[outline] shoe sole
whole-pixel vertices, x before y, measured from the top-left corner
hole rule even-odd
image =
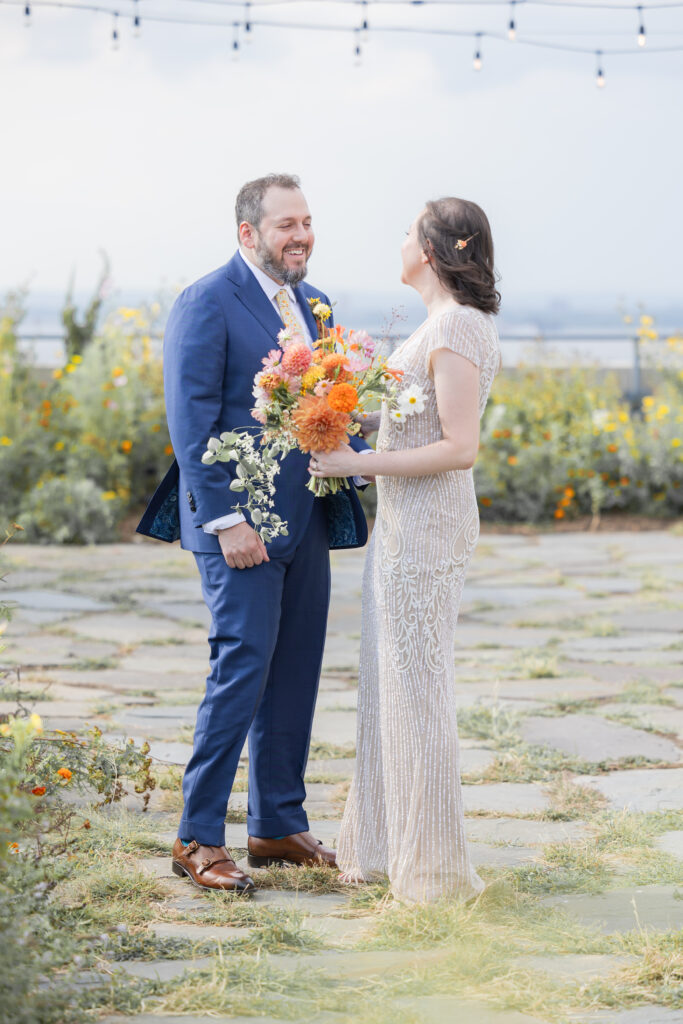
[[[272,866],[329,866],[336,869],[336,865],[327,865],[325,861],[319,860],[301,860],[301,861],[272,856],[260,856],[248,854],[247,859],[248,866],[254,868],[264,868]]]
[[[255,886],[251,885],[247,885],[242,888],[220,888],[212,886],[205,886],[198,882],[187,869],[177,862],[172,861],[172,871],[176,876],[189,879],[192,884],[203,891],[216,891],[233,892],[237,894],[251,895],[255,890]]]

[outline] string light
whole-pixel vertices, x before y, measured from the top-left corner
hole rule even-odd
[[[599,88],[604,88],[605,84],[605,77],[602,65],[602,51],[598,50],[596,53],[596,86]]]
[[[119,50],[118,13],[119,12],[113,12],[113,18],[112,37],[111,35],[112,43],[112,50]]]
[[[515,6],[516,0],[511,0],[511,14],[509,23],[508,28],[508,37],[510,41],[514,41],[516,37],[515,10]]]
[[[639,47],[644,47],[646,44],[646,31],[644,21],[642,6],[638,6],[637,9],[639,16],[639,26],[637,42]]]
[[[32,20],[30,3],[26,3],[24,10],[24,24],[26,28],[31,27]]]
[[[251,2],[248,0],[245,5],[245,15],[244,26],[245,40],[247,44],[251,44],[252,40],[251,6]]]
[[[238,62],[240,53],[239,30],[239,24],[234,22],[233,30],[234,28],[232,47],[232,58],[233,62]]]
[[[479,71],[482,69],[482,65],[481,46],[480,41],[481,33],[477,33],[476,38],[477,44],[473,60],[473,67],[475,71]]]
[[[141,34],[141,24],[138,7],[139,0],[135,0],[135,6],[134,8],[135,12],[133,20],[133,33],[134,37],[139,38]]]
[[[355,43],[354,52],[354,66],[359,68],[362,64],[362,52],[360,30],[356,29],[354,32]]]
[[[367,15],[367,0],[363,0],[362,4],[363,16],[360,31],[360,38],[364,44],[366,43],[369,35],[369,25]]]

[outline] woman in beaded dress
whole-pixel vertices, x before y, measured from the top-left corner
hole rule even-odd
[[[465,834],[456,715],[455,631],[466,572],[478,537],[479,521],[472,471],[479,441],[479,424],[501,357],[494,317],[499,303],[493,268],[493,247],[487,218],[477,204],[451,198],[429,203],[413,224],[402,247],[402,281],[418,290],[427,308],[427,320],[391,355],[391,367],[403,371],[402,385],[424,395],[424,409],[407,418],[385,407],[369,428],[380,426],[375,454],[357,454],[346,445],[329,454],[314,453],[309,470],[315,476],[373,475],[377,484],[377,515],[364,571],[357,738],[357,764],[341,828],[337,859],[345,881],[355,882],[388,876],[395,897],[411,903],[451,896],[466,900],[482,891],[483,883],[471,864]]]

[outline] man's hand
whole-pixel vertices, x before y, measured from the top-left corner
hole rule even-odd
[[[248,523],[242,522],[231,527],[218,531],[218,538],[225,561],[230,568],[243,569],[253,567],[269,560],[265,546],[259,536]]]

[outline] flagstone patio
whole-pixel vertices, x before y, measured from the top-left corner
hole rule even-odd
[[[491,885],[504,877],[546,879],[559,863],[575,866],[605,812],[653,823],[660,812],[683,810],[683,535],[675,530],[637,534],[569,533],[528,535],[482,535],[465,590],[456,652],[463,777],[469,841],[473,859]],[[192,556],[174,546],[142,542],[84,549],[13,545],[6,550],[3,598],[16,606],[0,659],[25,706],[40,713],[47,727],[69,730],[96,724],[109,737],[149,741],[157,768],[179,770],[190,756],[193,725],[207,667],[206,614]],[[377,923],[392,912],[386,901],[366,912],[350,909],[351,894],[280,891],[264,883],[252,900],[256,908],[296,908],[319,950],[265,953],[265,959],[283,973],[303,971],[366,988],[369,999],[385,1000],[386,1020],[472,1024],[529,1024],[570,1019],[498,1005],[489,991],[434,989],[419,997],[395,986],[397,977],[439,976],[448,948],[381,948]],[[331,614],[308,773],[309,813],[315,835],[334,844],[354,761],[362,552],[334,552]],[[604,938],[646,928],[654,935],[683,927],[683,819],[679,818],[649,843],[658,866],[648,875],[616,844],[597,885],[588,873],[537,892],[542,905]],[[619,1024],[672,1024],[683,1019],[683,993],[677,1006],[626,1005],[608,1009],[581,1001],[582,986],[626,968],[635,958],[612,944],[611,952],[534,950],[520,960],[529,977],[569,979],[576,987],[571,1020]],[[171,874],[169,857],[141,855],[136,863],[163,886],[164,912],[147,926],[151,934],[221,942],[223,956],[254,933],[253,925],[204,923],[205,896]],[[126,977],[170,982],[190,971],[210,971],[214,956],[113,962],[109,970]],[[290,1004],[281,1016],[216,1016],[155,1014],[153,998],[142,1015],[103,1017],[109,1024],[243,1020],[255,1024],[292,1018]],[[180,799],[176,787],[155,789],[147,813],[148,827],[170,846]],[[246,792],[232,796],[227,842],[244,856]],[[308,1024],[366,1019],[336,1011],[302,1012]],[[131,814],[141,814],[139,799],[130,794],[125,802]],[[7,713],[16,706],[7,693],[0,710]]]

